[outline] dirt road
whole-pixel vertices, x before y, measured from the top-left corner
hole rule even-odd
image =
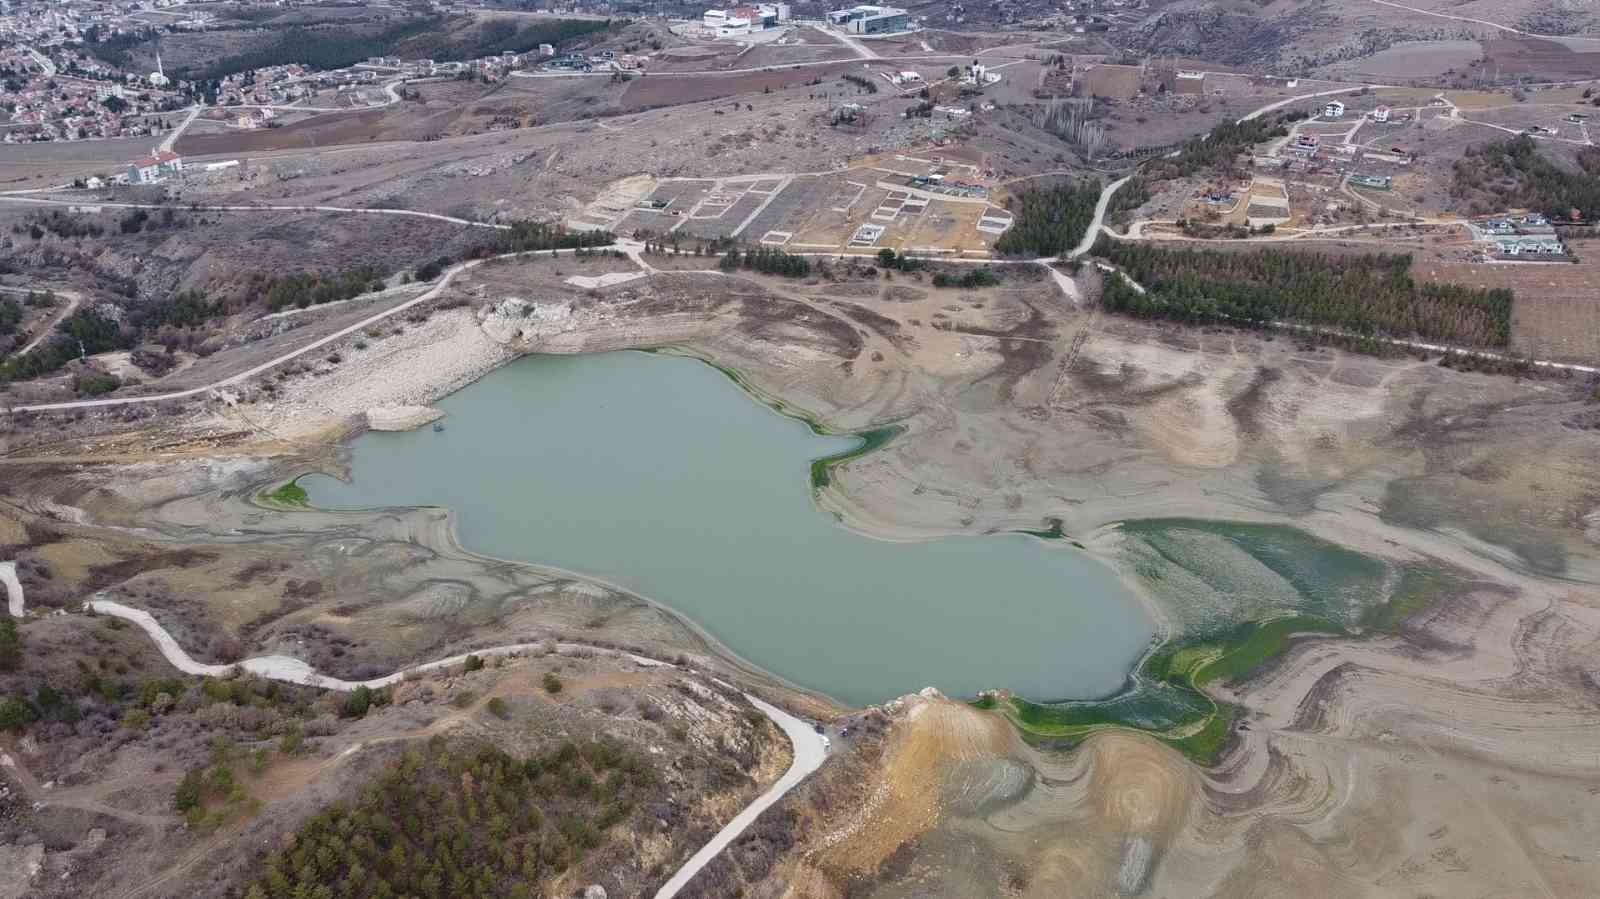
[[[16,574],[16,565],[15,561],[0,562],[0,585],[4,586],[7,594],[9,614],[16,619],[24,616],[25,609],[23,588]]]
[[[749,694],[745,694],[747,699],[782,729],[793,745],[793,761],[788,771],[770,788],[743,810],[680,868],[655,894],[655,899],[672,899],[707,864],[744,832],[762,813],[823,764],[827,753],[823,738],[803,721]]]
[[[93,599],[84,604],[88,610],[126,620],[140,627],[152,638],[168,662],[186,674],[221,677],[237,668],[267,679],[345,692],[361,687],[375,689],[397,683],[409,674],[463,665],[469,654],[484,657],[538,651],[547,643],[521,643],[488,648],[457,655],[394,672],[388,676],[362,681],[348,681],[320,674],[303,661],[286,656],[251,657],[235,665],[206,664],[195,661],[150,613],[109,600]],[[746,692],[745,697],[785,733],[792,745],[794,761],[782,777],[734,818],[704,846],[655,894],[658,899],[675,896],[695,875],[755,821],[768,808],[823,764],[827,755],[825,739],[806,722]],[[670,667],[670,663],[631,654],[619,653],[640,665]],[[597,650],[585,644],[557,644],[557,651]],[[0,565],[0,577],[5,574],[14,563]],[[20,602],[20,584],[12,595]]]
[[[1099,235],[1110,202],[1115,193],[1132,178],[1130,174],[1112,182],[1103,188],[1097,201],[1091,222],[1076,247],[1070,251],[1067,258],[1075,258],[1089,252]]]
[[[68,303],[66,307],[55,315],[43,326],[39,330],[32,340],[15,355],[21,356],[33,351],[69,316],[76,310],[81,300],[80,296],[76,292],[62,291],[53,291],[56,295],[68,297]]]

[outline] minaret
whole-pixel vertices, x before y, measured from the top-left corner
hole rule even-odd
[[[157,72],[165,79],[164,70],[160,54],[158,48],[157,53],[157,59],[158,67]]]

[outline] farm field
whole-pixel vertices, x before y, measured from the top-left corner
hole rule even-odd
[[[1523,37],[1512,37],[1483,41],[1485,65],[1499,72],[1502,77],[1526,76],[1534,80],[1558,80],[1600,77],[1600,52],[1585,52],[1552,40]]]
[[[1379,79],[1403,79],[1436,77],[1452,70],[1461,70],[1482,57],[1481,45],[1475,40],[1444,40],[1440,41],[1409,41],[1398,43],[1350,66],[1351,74],[1359,77]]]
[[[1574,240],[1569,244],[1579,263],[1472,263],[1419,261],[1413,264],[1413,276],[1421,280],[1457,284],[1474,288],[1508,288],[1514,292],[1511,334],[1511,350],[1538,358],[1577,363],[1600,363],[1600,301],[1596,298],[1595,285],[1600,284],[1600,262],[1594,258],[1600,253],[1600,240]]]
[[[623,110],[629,112],[723,98],[805,85],[820,77],[824,83],[836,80],[843,72],[859,68],[857,63],[842,62],[837,65],[814,66],[797,69],[777,69],[769,72],[747,73],[726,76],[676,77],[669,74],[659,74],[636,79],[630,82],[620,101]]]

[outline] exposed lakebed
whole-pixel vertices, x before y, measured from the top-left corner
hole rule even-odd
[[[931,685],[955,696],[1001,686],[1039,700],[1100,697],[1115,692],[1150,641],[1154,627],[1139,603],[1108,569],[1062,543],[1015,534],[890,543],[847,530],[813,504],[807,472],[811,460],[852,450],[859,438],[819,437],[805,424],[759,405],[718,370],[695,360],[635,352],[573,357],[531,357],[507,366],[439,403],[448,414],[445,430],[364,434],[353,443],[350,483],[319,476],[302,479],[314,504],[328,509],[439,505],[454,510],[462,544],[491,556],[541,563],[597,578],[669,605],[748,660],[798,684],[852,703],[870,703]]]

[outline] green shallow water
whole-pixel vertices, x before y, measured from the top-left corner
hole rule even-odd
[[[597,577],[657,600],[688,616],[744,658],[805,687],[857,704],[876,702],[930,685],[957,697],[1000,686],[1039,700],[1101,697],[1117,691],[1152,637],[1153,625],[1135,599],[1109,570],[1061,543],[1022,535],[955,537],[904,543],[872,539],[842,527],[812,503],[809,462],[856,447],[857,438],[818,437],[806,425],[757,403],[716,369],[691,359],[635,352],[574,357],[531,357],[511,364],[443,401],[446,430],[364,434],[354,442],[350,484],[320,475],[301,479],[316,507],[349,508],[426,505],[452,508],[463,545],[489,555],[546,564]]]

